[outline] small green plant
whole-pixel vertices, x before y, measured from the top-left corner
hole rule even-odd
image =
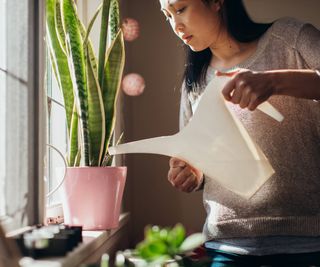
[[[134,254],[148,262],[148,266],[161,266],[161,264],[171,260],[177,260],[177,256],[182,256],[189,252],[190,252],[199,246],[204,243],[205,239],[202,233],[196,233],[186,237],[186,232],[184,227],[180,224],[176,224],[173,228],[161,228],[158,226],[147,226],[145,229],[145,236],[144,240],[137,245]],[[180,257],[181,262],[182,257]]]
[[[115,112],[117,96],[119,91],[125,60],[123,33],[119,25],[119,9],[118,0],[103,0],[91,21],[86,29],[79,18],[74,0],[46,0],[46,13],[47,43],[52,67],[63,96],[66,115],[68,138],[68,151],[67,162],[69,166],[101,166],[110,165],[112,161],[108,154],[108,148],[113,136],[115,121]],[[96,58],[89,36],[93,23],[102,9],[99,49],[99,57]]]

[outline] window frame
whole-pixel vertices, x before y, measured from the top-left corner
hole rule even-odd
[[[28,189],[27,205],[25,211],[27,225],[35,225],[43,222],[45,201],[44,190],[44,165],[46,134],[46,112],[44,84],[45,67],[44,46],[45,42],[44,38],[45,34],[45,1],[28,0],[28,57],[27,61],[28,69],[27,85],[28,91],[27,99],[28,117],[28,125],[27,129],[28,141],[27,147],[28,151],[28,168],[27,173],[28,185]],[[17,221],[6,215],[0,222],[8,232],[18,229],[22,227]]]
[[[29,166],[28,180],[29,204],[27,207],[28,225],[33,225],[42,223],[45,217],[45,204],[46,200],[44,184],[44,161],[46,153],[46,121],[47,113],[46,106],[45,77],[45,71],[46,67],[45,62],[45,1],[29,0],[29,40],[33,45],[30,46],[29,57],[29,66],[34,66],[29,73],[29,79],[31,92],[29,95],[29,109],[33,115],[32,119],[29,122],[29,136],[33,138],[29,143],[30,151],[33,151],[33,166]]]

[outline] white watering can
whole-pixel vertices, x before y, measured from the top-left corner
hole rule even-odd
[[[274,172],[272,167],[258,146],[252,140],[242,124],[232,111],[228,107],[221,93],[221,91],[230,78],[215,76],[207,86],[202,96],[194,115],[186,126],[179,133],[169,136],[157,137],[118,145],[113,147],[109,147],[109,155],[129,153],[145,153],[160,154],[178,158],[185,161],[192,166],[200,170],[209,178],[214,179],[226,188],[246,198],[250,198],[266,181]],[[270,103],[265,102],[257,107],[265,113],[277,120],[282,121],[283,117]]]

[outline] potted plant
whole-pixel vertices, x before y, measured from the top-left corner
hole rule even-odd
[[[184,226],[181,224],[176,224],[173,228],[167,227],[161,228],[156,225],[152,226],[148,225],[145,229],[144,240],[137,244],[136,248],[133,250],[127,250],[122,253],[128,266],[132,267],[136,266],[145,267],[177,267],[181,266],[200,267],[209,266],[210,260],[204,251],[201,246],[205,241],[205,236],[201,233],[195,233],[186,237],[186,232]]]
[[[86,29],[79,18],[74,0],[46,0],[46,12],[47,44],[50,56],[51,65],[53,69],[63,96],[66,115],[68,138],[68,151],[66,159],[68,167],[63,185],[63,204],[65,224],[82,225],[84,229],[91,230],[116,228],[118,223],[121,202],[126,176],[126,167],[111,167],[112,158],[108,154],[108,147],[112,140],[115,124],[115,116],[116,102],[119,91],[125,60],[123,34],[119,24],[119,6],[117,0],[103,0],[91,21]],[[90,31],[99,12],[102,12],[100,34],[99,57],[96,58],[92,44],[89,38]]]

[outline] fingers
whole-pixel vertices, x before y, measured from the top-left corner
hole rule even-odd
[[[241,98],[239,102],[239,106],[242,108],[244,108],[248,107],[251,99],[250,94],[250,88],[246,87],[244,87],[244,90],[243,88]]]
[[[258,105],[262,103],[264,101],[258,100],[260,99],[255,96],[257,95],[252,95],[250,101],[247,106],[250,111],[252,111],[256,109]]]
[[[174,186],[176,186],[177,180],[176,182],[176,178],[179,174],[179,173],[183,171],[183,168],[179,167],[175,168],[170,168],[168,174],[168,181]]]
[[[186,162],[183,161],[177,158],[174,157],[170,158],[169,165],[169,166],[173,168],[180,167],[184,167],[186,166]]]
[[[173,186],[180,190],[184,192],[191,192],[197,187],[198,183],[197,178],[195,175],[191,170],[189,167],[187,167],[179,173],[173,180]]]
[[[198,183],[197,178],[195,174],[191,172],[190,176],[189,176],[181,186],[182,187],[180,187],[183,192],[192,192],[198,185]]]
[[[248,71],[244,71],[242,72],[236,73],[230,81],[228,81],[222,91],[222,93],[225,99],[235,104],[239,104],[240,108],[247,108],[252,111],[256,109],[259,104],[268,99],[271,94],[268,88],[268,84],[263,84],[264,82],[260,80],[257,80],[261,78],[252,72]]]
[[[244,96],[244,92],[246,88],[246,84],[242,81],[240,81],[236,83],[236,87],[234,89],[232,94],[231,99],[230,101],[235,104],[239,104]]]
[[[235,79],[231,79],[229,82],[228,81],[222,91],[222,94],[227,101],[231,101],[232,97],[232,93],[234,90],[236,86],[236,81]]]
[[[190,183],[196,180],[195,177],[194,173],[191,171],[190,167],[186,167],[180,171],[175,177],[174,176],[172,180],[173,182],[175,187],[181,188],[183,184],[185,184],[187,180]]]
[[[222,93],[224,97],[227,101],[231,101],[232,97],[232,93],[236,85],[236,79],[232,79],[227,83],[222,91]],[[217,71],[216,70],[215,75],[219,77],[220,76],[232,77],[237,75],[239,72],[240,71],[228,72],[223,72]]]
[[[191,166],[180,160],[176,158],[171,158],[169,162],[170,168],[168,174],[168,181],[176,188],[184,192],[191,192],[197,187],[202,176],[202,172],[192,168]]]

